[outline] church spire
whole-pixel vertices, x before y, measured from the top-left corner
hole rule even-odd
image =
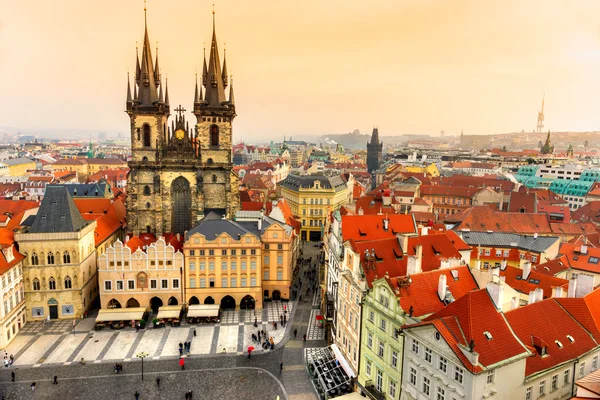
[[[224,87],[225,89],[228,85],[228,76],[227,69],[226,56],[226,52],[225,43],[224,45],[224,59],[223,63],[222,78]]]
[[[139,100],[142,106],[151,106],[159,101],[158,87],[160,83],[155,73],[151,51],[151,47],[148,33],[146,13],[146,8],[144,8],[145,26],[144,39],[140,72],[137,83],[139,90],[138,94]],[[158,60],[156,64],[158,67]]]
[[[215,25],[215,13],[213,9],[213,31],[208,66],[208,71],[207,75],[208,81],[205,81],[206,92],[205,99],[210,107],[221,107],[221,104],[226,101],[225,90],[224,92],[225,87],[222,74],[217,41]]]
[[[129,71],[127,74],[127,104],[131,104],[132,103],[132,99],[130,83]]]
[[[156,47],[155,66],[154,70],[155,78],[155,79],[157,86],[160,85],[161,80],[160,73],[159,63],[158,54],[158,42]]]
[[[168,85],[168,78],[166,78],[165,87],[165,100],[164,102],[166,106],[169,106],[169,102]]]
[[[202,84],[205,85],[207,84],[208,80],[208,70],[207,66],[205,46],[204,45],[203,52],[203,65],[202,80]]]
[[[371,138],[371,142],[370,143],[375,145],[379,144],[379,138],[378,129],[376,126],[373,130]]]
[[[229,104],[234,106],[235,104],[234,96],[233,83],[233,78],[232,75],[230,79],[231,85],[230,83],[229,100]]]
[[[199,93],[198,82],[197,75],[196,73],[195,80],[195,89],[194,102],[195,104],[199,103]]]

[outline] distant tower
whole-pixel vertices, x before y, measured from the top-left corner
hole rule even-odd
[[[382,153],[383,143],[379,139],[378,128],[374,128],[370,142],[367,143],[367,162],[368,172],[371,173],[379,168],[382,160]]]
[[[541,110],[542,111],[538,112],[537,122],[536,131],[537,133],[541,133],[544,126],[543,124],[544,120],[544,107],[545,95],[544,93],[542,103]]]
[[[554,150],[554,146],[551,144],[550,131],[548,131],[548,134],[545,142],[542,146],[540,150],[541,150],[541,153],[545,155],[552,154]]]
[[[572,144],[569,144],[569,146],[567,150],[567,157],[573,157],[574,153],[574,150]]]

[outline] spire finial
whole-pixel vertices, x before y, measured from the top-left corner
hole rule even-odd
[[[145,28],[147,25],[147,13],[146,0],[144,0],[144,10],[145,24]]]
[[[213,33],[215,30],[215,7],[214,3],[212,4],[213,8],[212,12],[213,16]]]

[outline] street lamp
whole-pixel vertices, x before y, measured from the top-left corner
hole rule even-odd
[[[144,363],[143,363],[145,356],[146,358],[149,354],[148,352],[142,351],[140,353],[139,351],[136,355],[137,358],[141,358],[142,362],[142,368],[141,372],[142,382],[144,379]]]

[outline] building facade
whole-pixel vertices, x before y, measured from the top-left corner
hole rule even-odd
[[[141,62],[137,61],[133,96],[128,81],[126,111],[130,118],[132,157],[129,163],[130,171],[127,184],[127,211],[130,230],[136,235],[142,232],[162,233],[171,232],[183,234],[211,210],[224,215],[233,216],[239,207],[238,180],[236,173],[232,169],[232,122],[236,115],[233,88],[229,83],[226,61],[220,61],[214,24],[209,61],[204,60],[201,86],[196,83],[193,111],[196,118],[195,128],[190,129],[183,115],[184,109],[180,106],[175,110],[178,114],[169,127],[170,106],[167,87],[163,85],[157,57],[153,59],[146,26]],[[224,91],[228,85],[230,90],[228,99]]]
[[[19,245],[19,251],[26,257],[23,261],[23,278],[25,282],[25,292],[27,311],[32,320],[81,318],[98,295],[95,238],[96,221],[85,221],[82,217],[65,187],[60,185],[47,186],[45,195],[31,226],[26,226],[15,234],[15,240]]]
[[[367,162],[368,172],[371,173],[376,170],[380,168],[382,160],[382,156],[383,142],[380,142],[379,137],[378,128],[374,128],[372,134],[370,141],[367,144]]]
[[[117,241],[98,257],[98,279],[100,291],[101,308],[119,308],[146,307],[155,311],[163,305],[177,305],[182,303],[183,295],[183,279],[184,256],[171,245],[166,243],[164,238],[159,238],[156,242],[146,246],[139,246],[140,238],[134,237],[124,243]]]
[[[23,276],[22,261],[24,257],[16,248],[14,244],[5,247],[3,243],[3,248],[0,254],[0,293],[2,296],[2,305],[0,309],[0,349],[4,349],[9,344],[24,325],[26,321],[25,296],[23,280]]]

